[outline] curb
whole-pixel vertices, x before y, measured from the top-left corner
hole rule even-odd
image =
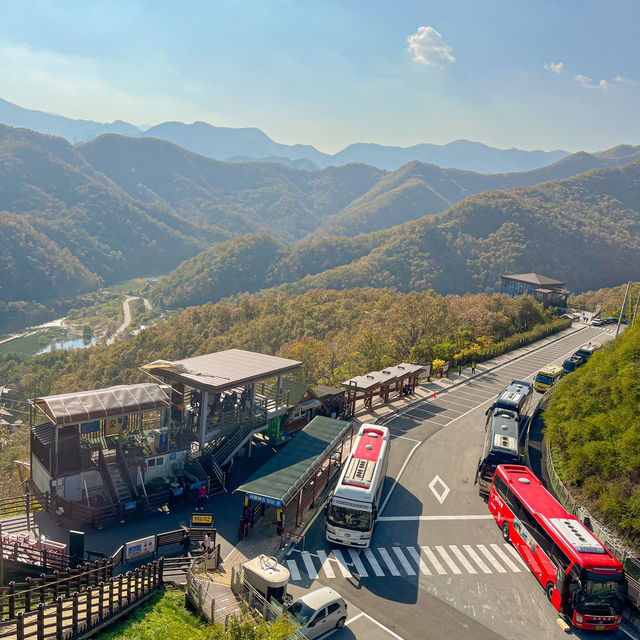
[[[521,358],[531,354],[570,335],[573,335],[590,327],[588,326],[583,326],[564,335],[555,338],[525,353],[516,356],[494,365],[463,380],[459,380],[439,391],[435,391],[437,396],[450,390],[463,385],[470,381],[478,378],[507,364],[509,364]],[[401,408],[407,410],[412,408],[418,404],[429,400],[430,396],[426,396],[415,400],[411,403]],[[391,413],[377,419],[374,424],[381,424],[386,420],[396,417],[397,413]]]

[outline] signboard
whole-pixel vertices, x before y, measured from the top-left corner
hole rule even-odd
[[[81,423],[80,428],[81,434],[87,434],[97,432],[100,430],[100,420],[96,421]]]
[[[425,377],[430,378],[432,365],[433,364],[430,363],[422,365],[424,367],[425,371],[421,375],[421,377]]]
[[[281,420],[279,416],[268,421],[267,432],[267,437],[272,440],[280,440],[281,436],[281,432],[280,428]]]
[[[135,501],[131,501],[133,502],[129,502],[125,503],[125,507],[124,505],[125,510],[135,510],[136,508],[137,502]]]
[[[199,526],[197,527],[208,526],[213,526],[213,514],[201,513],[197,514],[192,514],[191,519],[191,527]]]
[[[156,549],[156,535],[152,535],[125,543],[125,560],[130,561],[143,556],[155,553]]]
[[[274,498],[252,493],[247,493],[248,499],[252,501],[257,502],[263,503],[270,506],[274,506],[278,508],[282,508],[283,504],[281,499]]]
[[[194,490],[206,485],[206,480],[201,480],[203,481],[200,481],[190,484],[190,490]]]
[[[177,487],[172,489],[172,495],[174,496],[178,496],[183,494],[183,487]]]

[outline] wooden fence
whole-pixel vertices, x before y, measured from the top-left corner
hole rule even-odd
[[[75,592],[68,597],[59,596],[53,603],[39,603],[34,610],[17,612],[15,618],[0,622],[0,640],[42,640],[53,638],[70,640],[82,638],[96,633],[119,617],[128,613],[140,603],[152,595],[162,585],[162,571],[163,559],[161,558],[149,564],[99,583],[95,586],[88,586],[83,592]]]
[[[18,612],[28,612],[34,610],[40,605],[54,602],[60,597],[71,597],[74,592],[79,592],[90,587],[97,587],[101,582],[106,582],[112,577],[114,565],[110,558],[97,562],[87,563],[62,571],[55,571],[50,574],[43,573],[39,577],[29,578],[22,582],[10,582],[8,586],[0,586],[0,619],[7,619],[15,618]]]

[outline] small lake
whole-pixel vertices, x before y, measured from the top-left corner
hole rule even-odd
[[[0,355],[12,353],[20,355],[29,356],[50,352],[53,350],[64,350],[80,348],[85,348],[98,342],[96,336],[88,342],[69,334],[64,328],[54,327],[40,330],[4,343],[0,344]]]

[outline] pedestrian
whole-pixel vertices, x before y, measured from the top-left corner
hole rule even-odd
[[[181,544],[183,548],[183,555],[188,557],[190,549],[191,545],[191,540],[190,535],[188,531],[185,531],[182,539]]]
[[[198,495],[198,506],[196,507],[196,511],[200,510],[201,511],[205,510],[204,509],[204,500],[206,499],[207,495],[207,489],[205,485],[204,485],[200,487]]]
[[[463,365],[459,364],[459,368],[458,375],[461,376],[462,372],[462,366]]]
[[[472,361],[471,365],[472,375],[475,374],[476,366],[476,365],[475,361]]]
[[[63,504],[58,504],[58,505],[55,510],[56,520],[56,525],[62,527],[63,523],[62,519],[64,514],[64,509],[62,505]]]

